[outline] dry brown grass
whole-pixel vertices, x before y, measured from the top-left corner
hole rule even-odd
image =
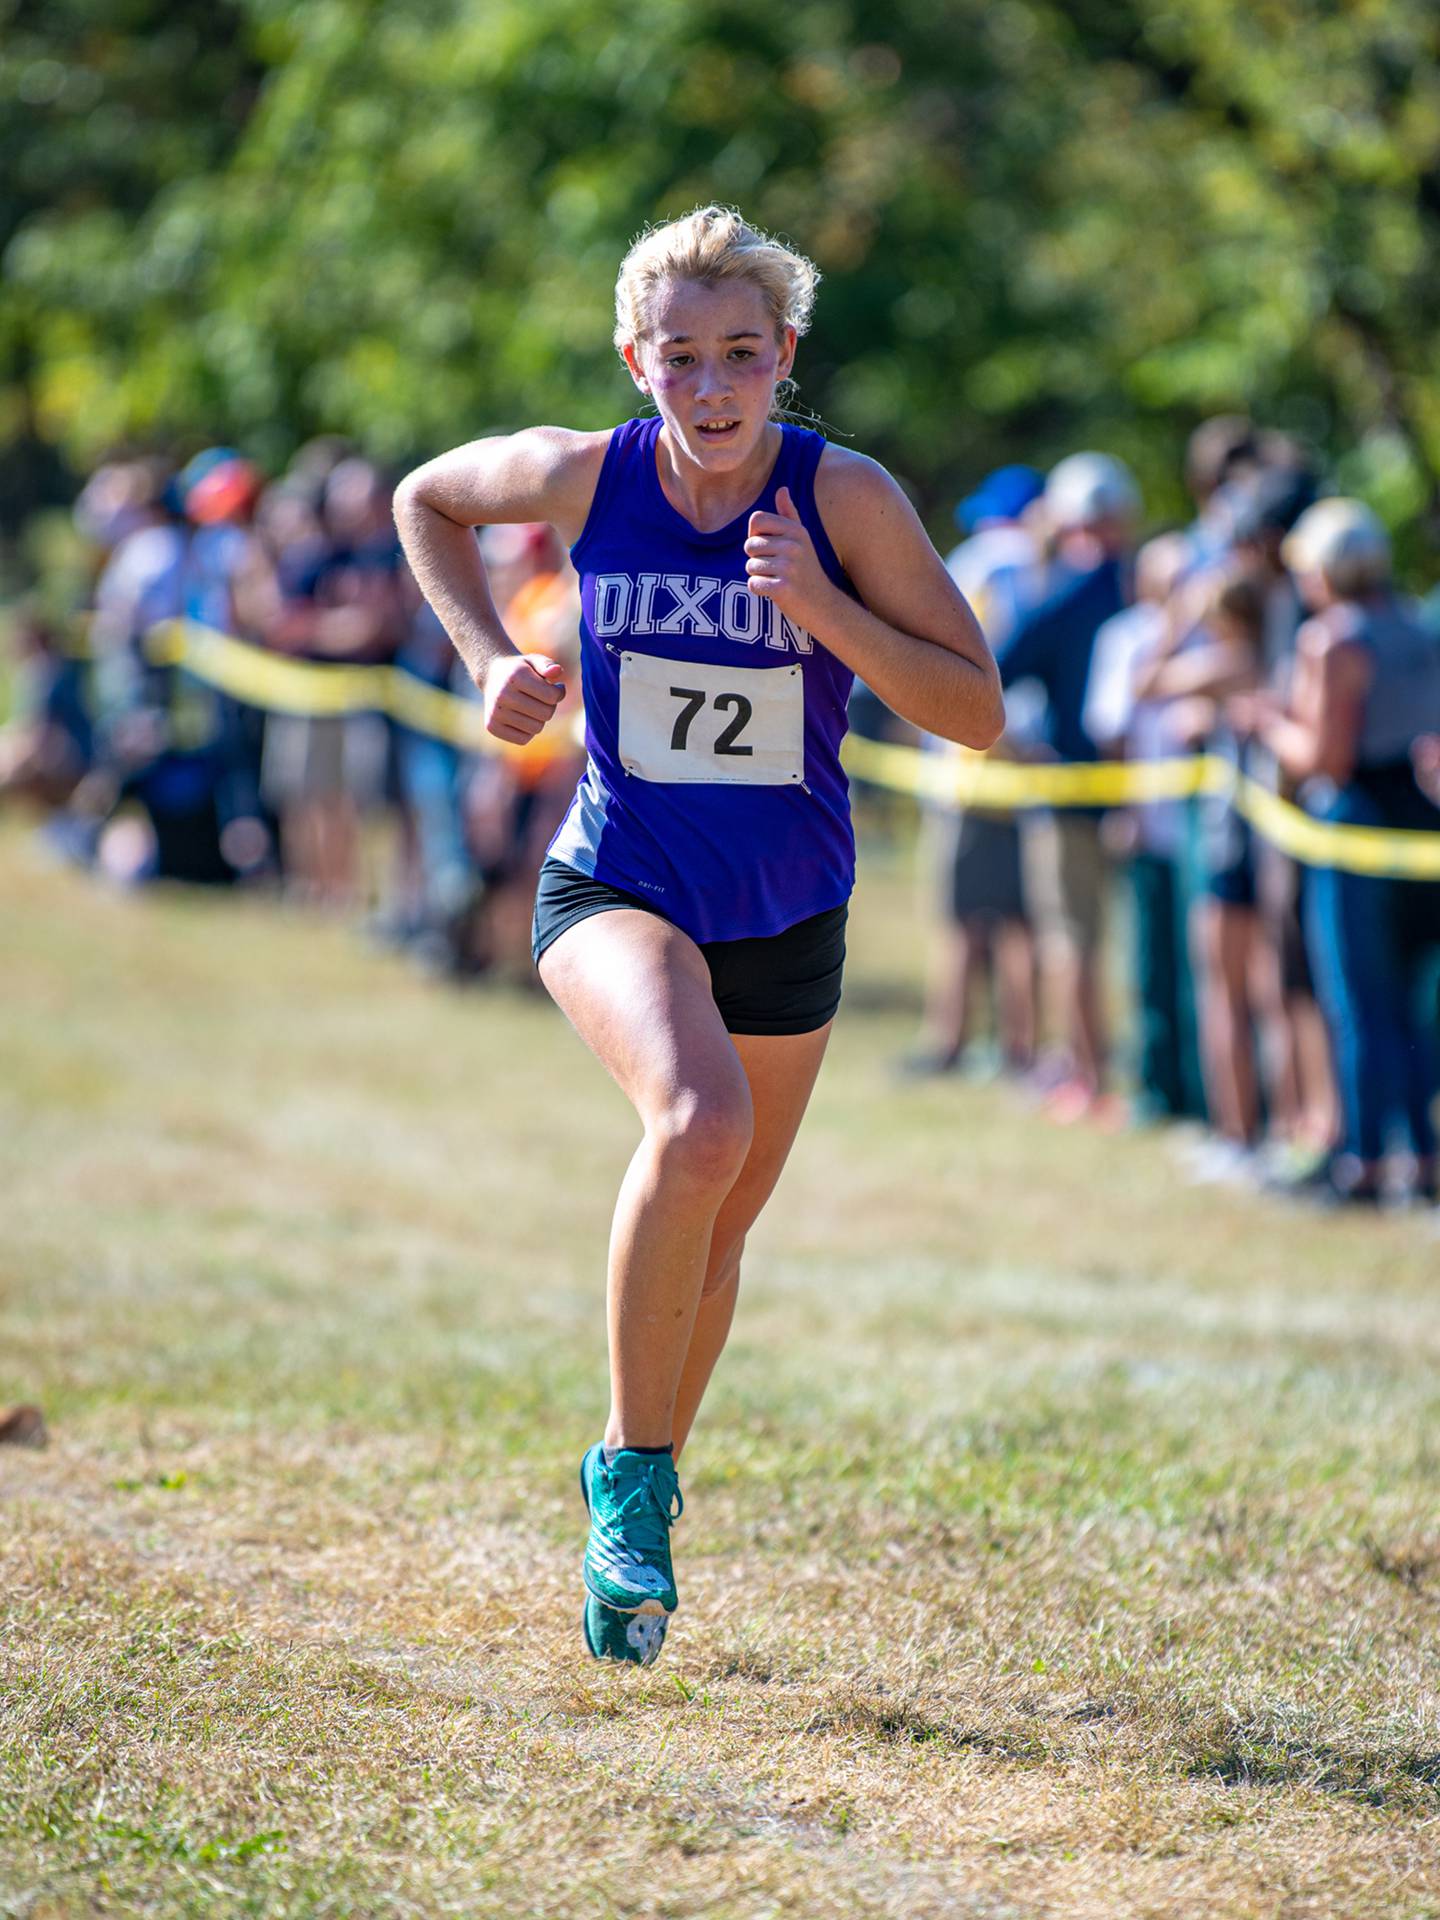
[[[1177,1184],[1162,1141],[1052,1132],[1003,1092],[892,1085],[913,967],[906,887],[875,869],[856,919],[855,996],[779,1199],[755,1238],[739,1329],[688,1463],[678,1550],[683,1602],[662,1666],[643,1674],[594,1669],[579,1650],[575,1462],[603,1407],[598,1270],[609,1198],[631,1135],[624,1107],[546,1008],[518,996],[440,995],[337,932],[239,901],[118,900],[37,866],[11,831],[0,837],[0,1166],[7,1230],[0,1268],[0,1396],[40,1401],[54,1430],[47,1453],[0,1449],[0,1911],[29,1916],[121,1915],[840,1916],[1251,1917],[1440,1916],[1440,1508],[1436,1507],[1440,1248],[1418,1220],[1328,1221]]]

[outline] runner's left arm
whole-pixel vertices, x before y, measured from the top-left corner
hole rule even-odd
[[[783,613],[815,636],[903,718],[927,731],[978,749],[991,746],[1004,728],[1004,705],[997,668],[982,631],[901,489],[885,470],[863,456],[832,447],[825,452],[816,476],[816,504],[830,541],[861,598],[857,603],[827,577],[787,489],[779,490],[776,514],[752,513],[746,547],[750,591],[776,601]]]

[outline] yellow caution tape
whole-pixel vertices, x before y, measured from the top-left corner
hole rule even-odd
[[[1236,780],[1235,807],[1260,835],[1287,854],[1307,865],[1334,868],[1364,876],[1440,881],[1440,832],[1386,829],[1319,820],[1261,786],[1247,775]],[[1228,778],[1234,778],[1233,769],[1224,768]]]
[[[146,633],[146,650],[155,664],[177,666],[245,704],[291,715],[317,717],[361,712],[386,713],[405,726],[475,753],[518,754],[534,751],[502,742],[487,731],[481,706],[391,665],[362,665],[296,660],[247,643],[191,620],[179,619],[160,622]]]
[[[1238,810],[1267,841],[1303,863],[1380,877],[1440,880],[1440,833],[1380,829],[1318,820],[1214,755],[1196,755],[1142,762],[1032,763],[995,759],[976,753],[942,754],[849,736],[842,750],[845,766],[855,777],[896,792],[946,804],[1007,810],[1078,806],[1114,807],[1230,793]],[[329,664],[289,659],[188,620],[171,620],[150,629],[146,648],[157,663],[175,665],[249,705],[300,716],[382,711],[411,728],[470,752],[524,754],[536,749],[508,747],[486,731],[481,707],[392,666]]]
[[[966,751],[958,755],[924,752],[911,747],[877,742],[851,735],[842,749],[848,771],[863,780],[920,798],[956,805],[1001,809],[1078,806],[1110,807],[1187,797],[1212,788],[1215,776],[1211,768],[1223,769],[1224,763],[1195,756],[1150,762],[1032,763],[990,758]]]
[[[1379,877],[1440,880],[1440,833],[1375,828],[1318,820],[1217,756],[1205,754],[1142,762],[1032,763],[998,760],[967,752],[953,756],[850,737],[843,748],[846,768],[857,777],[885,788],[948,804],[1009,810],[1075,806],[1115,807],[1209,794],[1231,794],[1238,812],[1270,843],[1300,862]]]

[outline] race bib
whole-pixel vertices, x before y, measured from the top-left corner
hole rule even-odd
[[[802,784],[804,776],[804,690],[802,669],[797,665],[763,669],[705,665],[626,651],[621,654],[619,709],[619,758],[627,773],[644,780],[665,783]]]

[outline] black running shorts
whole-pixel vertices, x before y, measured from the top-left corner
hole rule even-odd
[[[710,972],[714,997],[727,1031],[755,1035],[799,1034],[818,1030],[832,1019],[840,1002],[848,908],[844,903],[773,935],[699,944]],[[536,962],[560,935],[592,914],[621,909],[639,910],[666,919],[651,902],[593,879],[550,857],[543,862],[537,890],[531,948]]]

